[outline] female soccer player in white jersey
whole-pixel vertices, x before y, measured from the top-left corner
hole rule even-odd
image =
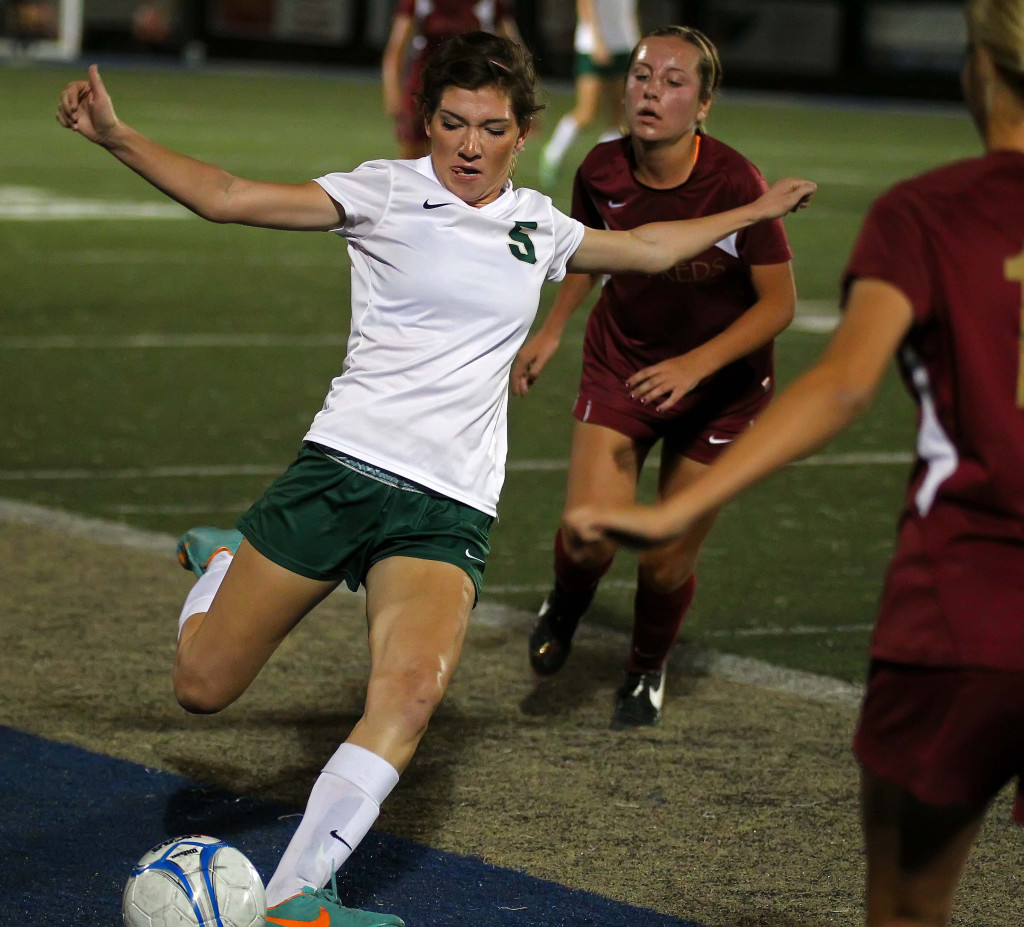
[[[861,802],[867,857],[867,924],[871,927],[941,926],[949,921],[959,877],[989,804],[1004,785],[1016,778],[1015,819],[1024,825],[1024,341],[1021,324],[1024,307],[1024,0],[972,0],[967,9],[969,44],[963,79],[966,101],[986,147],[985,154],[943,167],[895,186],[872,206],[845,273],[845,317],[819,362],[792,385],[698,481],[653,509],[577,510],[566,515],[571,533],[588,540],[608,535],[647,543],[675,536],[753,483],[833,438],[867,406],[893,354],[920,410],[917,451],[871,645],[871,668],[853,746],[862,770]]]
[[[630,232],[594,231],[561,214],[539,192],[511,187],[510,170],[537,111],[534,70],[527,52],[509,39],[476,32],[454,38],[434,55],[425,72],[422,102],[432,154],[417,161],[370,161],[355,170],[296,185],[249,181],[162,147],[118,120],[96,67],[62,91],[58,113],[60,123],[100,145],[165,193],[206,219],[279,229],[333,231],[347,238],[352,266],[352,330],[344,367],[311,425],[298,458],[238,522],[242,533],[195,528],[181,539],[179,557],[200,576],[182,611],[174,676],[176,698],[189,711],[214,713],[243,693],[291,627],[342,582],[366,589],[371,669],[364,714],[315,782],[302,820],[268,886],[269,923],[314,921],[336,927],[400,924],[399,918],[345,909],[325,886],[371,826],[418,744],[457,664],[470,612],[478,595],[504,469],[508,371],[536,313],[541,285],[570,271],[658,273],[742,227],[783,215],[807,199],[815,185],[787,179],[744,207],[694,221],[647,225]]]

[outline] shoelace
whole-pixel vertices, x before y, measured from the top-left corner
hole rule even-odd
[[[315,890],[311,893],[318,897],[321,897],[331,903],[340,907],[345,907],[341,904],[337,889],[336,872],[331,876],[330,888],[325,887]]]

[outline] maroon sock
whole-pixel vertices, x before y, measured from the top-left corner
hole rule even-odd
[[[695,575],[691,575],[679,588],[668,593],[655,592],[642,582],[638,582],[634,605],[634,626],[627,668],[629,672],[654,672],[660,670],[665,663],[679,633],[683,621],[693,599],[696,583]]]

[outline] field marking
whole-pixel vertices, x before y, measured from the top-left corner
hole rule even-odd
[[[176,203],[114,200],[84,199],[66,196],[43,188],[2,185],[0,189],[0,221],[71,221],[107,219],[149,219],[172,220],[196,218],[191,212]]]
[[[688,645],[677,649],[672,658],[672,665],[682,665],[690,672],[718,677],[731,682],[785,693],[810,700],[856,708],[863,694],[863,687],[822,675],[778,667],[764,661],[719,653],[694,645]],[[170,535],[36,505],[0,498],[0,521],[28,525],[66,536],[112,546],[119,546],[173,558],[177,540]],[[486,625],[506,628],[515,633],[521,633],[524,640],[535,619],[535,614],[499,602],[481,601],[474,613],[474,621]],[[627,637],[626,633],[584,625],[580,634],[597,634],[612,638],[619,644]],[[351,594],[343,584],[343,594]]]
[[[49,248],[45,251],[32,251],[16,252],[19,262],[32,264],[102,266],[110,265],[157,266],[181,266],[212,265],[262,267],[266,266],[317,267],[332,269],[337,266],[337,262],[332,255],[275,252],[264,255],[249,255],[222,254],[205,250],[172,251],[166,250],[148,250],[130,251],[109,249]]]
[[[347,346],[348,333],[287,334],[277,333],[142,333],[93,335],[57,334],[0,336],[0,350],[139,350],[154,349],[294,347],[305,348]],[[829,300],[803,300],[798,305],[795,319],[786,331],[816,334],[829,334],[838,324],[840,316],[834,302]],[[110,262],[148,264],[195,264],[190,255],[168,255],[163,252],[147,252],[145,256],[121,255],[115,252],[67,252],[57,263],[105,263],[108,255]],[[334,267],[334,261],[306,257],[302,255],[282,255],[270,260],[278,264],[297,267]],[[254,266],[267,264],[263,258],[250,257],[234,262]],[[220,263],[224,258],[197,255],[199,262]],[[568,338],[567,344],[583,343],[581,335]],[[51,264],[54,257],[51,253],[45,260]]]
[[[0,470],[0,482],[67,481],[196,478],[227,478],[251,476],[275,476],[282,473],[287,463],[275,464],[176,465],[152,467],[37,469],[20,469]],[[906,465],[913,462],[913,455],[905,452],[853,452],[828,455],[819,455],[795,462],[792,466],[871,466]],[[506,468],[507,473],[559,472],[567,469],[567,458],[511,461]]]
[[[0,337],[0,349],[21,350],[85,349],[90,350],[124,349],[207,348],[296,347],[305,348],[347,346],[348,336],[340,334],[293,335],[279,334],[211,334],[146,334],[98,336],[53,335]]]

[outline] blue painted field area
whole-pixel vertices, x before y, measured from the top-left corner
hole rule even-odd
[[[117,927],[120,923],[120,897],[125,877],[139,855],[169,835],[207,832],[233,843],[249,856],[266,880],[296,823],[295,810],[244,797],[206,790],[186,779],[0,727],[0,899],[3,923],[25,927]],[[396,912],[412,927],[531,925],[601,927],[642,924],[646,927],[698,927],[692,923],[596,896],[384,835],[371,833],[343,871],[338,892],[352,906]]]

